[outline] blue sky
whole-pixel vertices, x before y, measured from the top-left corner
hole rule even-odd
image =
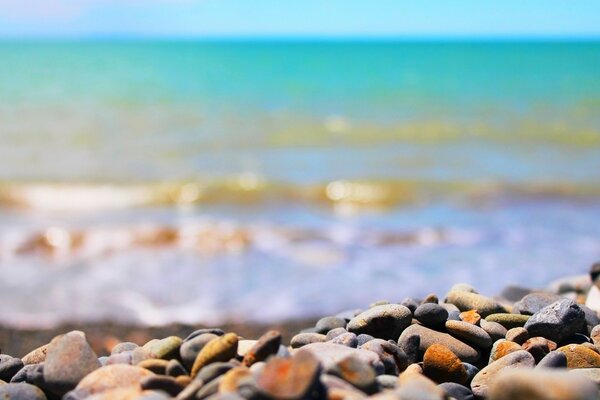
[[[600,37],[600,0],[498,0],[494,1],[480,0],[312,0],[0,0],[0,37],[32,37],[64,36],[71,37],[102,36],[172,36],[193,37],[252,36],[379,37],[386,36],[421,37]]]

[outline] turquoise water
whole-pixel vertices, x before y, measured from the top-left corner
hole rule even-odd
[[[121,42],[94,42],[1,42],[0,52],[0,308],[12,310],[5,320],[15,324],[51,324],[61,320],[117,318],[147,323],[218,321],[224,319],[283,319],[360,306],[384,297],[393,300],[437,291],[441,295],[456,280],[469,281],[485,293],[494,294],[509,282],[540,287],[560,276],[583,272],[600,257],[600,42]],[[32,290],[46,299],[43,305],[26,295]]]

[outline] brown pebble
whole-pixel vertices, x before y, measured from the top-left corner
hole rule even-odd
[[[463,385],[466,383],[468,376],[465,368],[459,358],[449,349],[447,347],[440,344],[434,344],[426,350],[423,359],[423,371],[425,375],[438,383],[449,382],[455,382]]]
[[[243,364],[249,367],[256,362],[265,361],[267,357],[273,354],[276,354],[281,344],[282,338],[281,333],[275,330],[271,330],[262,335],[255,344],[245,355],[243,359]]]
[[[205,345],[197,356],[192,368],[191,373],[192,379],[205,365],[219,361],[227,361],[236,356],[237,352],[238,336],[234,333],[228,333],[224,335],[213,339]]]
[[[527,330],[525,328],[521,327],[516,327],[508,330],[505,337],[508,340],[516,343],[520,345],[521,345],[526,341],[529,339],[529,334]]]
[[[462,321],[470,323],[474,325],[479,325],[479,323],[481,319],[481,317],[476,310],[468,310],[470,311],[465,311],[460,313],[459,316]]]
[[[310,351],[301,349],[296,352],[292,358],[272,358],[267,362],[261,375],[258,379],[258,386],[268,395],[274,398],[281,399],[303,399],[314,386],[320,375],[320,364]]]

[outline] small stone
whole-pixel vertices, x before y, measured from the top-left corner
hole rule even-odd
[[[296,353],[302,351],[310,351],[322,365],[325,370],[332,368],[339,362],[349,356],[354,356],[362,360],[372,366],[375,370],[377,374],[381,374],[385,372],[385,368],[383,363],[379,356],[375,352],[363,349],[355,349],[337,344],[327,343],[313,343],[296,350]]]
[[[567,368],[567,358],[565,353],[557,351],[552,351],[545,356],[537,365],[536,368]]]
[[[132,365],[133,361],[133,351],[123,351],[123,352],[111,355],[105,361],[103,365],[121,364],[125,364]]]
[[[537,363],[543,359],[546,355],[557,348],[557,344],[542,337],[534,337],[529,339],[522,345],[523,349],[529,352],[534,358]]]
[[[501,339],[493,343],[488,364],[490,364],[495,361],[500,359],[505,356],[511,353],[522,350],[524,349],[521,346],[514,342],[505,339]]]
[[[600,354],[581,345],[567,345],[557,349],[557,351],[564,353],[567,359],[567,366],[569,369],[584,368],[596,368],[600,367]]]
[[[133,387],[141,391],[140,382],[146,377],[154,375],[151,371],[135,366],[117,364],[102,367],[94,371],[87,375],[80,381],[75,390],[76,392],[84,394],[83,397],[113,389],[120,388]]]
[[[360,349],[371,351],[378,355],[383,364],[385,369],[385,373],[396,375],[407,368],[408,364],[408,358],[398,346],[382,339],[374,339],[361,346]]]
[[[219,389],[218,389],[220,393],[232,393],[237,392],[240,387],[245,384],[253,380],[252,374],[248,368],[240,366],[231,369],[224,374],[222,379],[219,384]]]
[[[511,328],[511,329],[507,331],[505,338],[510,341],[514,342],[520,345],[521,345],[526,341],[529,339],[529,334],[527,330],[521,327],[517,327],[515,328]]]
[[[411,312],[412,313],[414,313],[416,309],[419,305],[419,302],[412,298],[405,298],[400,304],[408,308]]]
[[[402,351],[406,354],[409,365],[418,362],[420,359],[419,351],[420,347],[420,336],[416,334],[404,337],[402,341],[399,341],[398,345]]]
[[[598,398],[598,390],[596,386],[593,382],[582,376],[571,374],[565,371],[537,369],[533,370],[503,370],[494,381],[491,385],[489,392],[489,400],[513,400],[517,399],[540,400],[550,400],[554,399],[569,400],[585,400]]]
[[[467,373],[461,361],[451,350],[444,346],[439,344],[434,344],[426,350],[423,359],[423,371],[426,376],[438,383],[449,382],[455,382],[461,384],[467,383]]]
[[[469,363],[463,362],[463,366],[467,372],[467,376],[468,376],[466,385],[470,385],[471,382],[474,377],[478,372],[479,374],[480,369],[473,365]]]
[[[284,399],[303,399],[317,384],[320,372],[320,366],[318,361],[310,351],[302,349],[295,353],[293,357],[287,359],[275,358],[271,358],[266,364],[262,374],[258,379],[258,387],[269,396],[273,398]]]
[[[175,359],[171,359],[173,360],[168,361],[165,371],[166,375],[174,377],[182,376],[187,375],[187,372],[183,365],[177,360]]]
[[[542,336],[555,342],[560,343],[576,333],[581,331],[585,326],[585,313],[573,300],[563,299],[543,308],[539,311],[530,317],[524,327],[529,333],[531,337],[538,336]]]
[[[39,347],[32,351],[26,355],[21,359],[24,365],[37,364],[42,363],[45,361],[48,348],[49,344],[44,345]]]
[[[464,291],[452,290],[447,294],[446,301],[457,306],[459,310],[463,311],[476,310],[482,317],[486,317],[491,314],[506,312],[505,308],[501,304],[494,300],[479,294]]]
[[[264,361],[271,355],[276,354],[282,341],[282,337],[280,332],[273,330],[271,330],[262,335],[250,350],[244,355],[243,364],[248,367],[257,362]]]
[[[398,341],[400,347],[402,348],[405,339],[412,335],[417,335],[420,339],[420,352],[424,353],[428,347],[436,343],[446,346],[464,362],[476,362],[480,359],[480,354],[478,350],[463,342],[446,333],[440,332],[418,325],[412,325],[404,330]]]
[[[448,332],[454,336],[460,338],[481,348],[486,349],[491,347],[493,343],[492,338],[488,335],[486,331],[479,327],[470,323],[461,321],[447,321],[445,325]]]
[[[456,400],[474,400],[474,396],[470,389],[460,384],[451,382],[440,383],[439,387],[443,389],[447,395]]]
[[[480,319],[481,321],[481,317],[479,314],[476,310],[468,310],[470,311],[465,311],[459,314],[460,319],[465,322],[475,325],[479,325]]]
[[[12,383],[23,383],[21,382],[29,383],[33,383],[29,381],[28,380],[28,376],[31,372],[33,370],[37,368],[37,364],[30,364],[22,367],[18,372],[13,375],[9,382]]]
[[[347,333],[347,330],[344,328],[337,328],[330,330],[326,335],[326,340],[329,341],[342,334]]]
[[[340,361],[332,368],[327,371],[329,373],[340,378],[366,393],[371,394],[377,390],[376,372],[371,365],[354,356],[350,355]]]
[[[318,320],[315,326],[318,333],[327,334],[331,329],[341,328],[345,328],[346,324],[346,320],[338,317],[332,316],[328,316],[330,317],[325,317]]]
[[[429,294],[422,300],[421,304],[438,304],[439,302],[439,300],[436,294]]]
[[[156,375],[154,376],[149,376],[144,378],[140,381],[140,385],[143,390],[159,390],[165,392],[171,396],[177,396],[181,392],[183,388],[177,383],[173,377],[165,376],[161,375],[161,376]]]
[[[376,376],[376,381],[378,385],[381,389],[393,389],[397,387],[397,383],[398,377],[394,375],[391,375],[384,374]]]
[[[201,333],[197,335],[185,340],[180,347],[179,351],[180,353],[180,357],[184,366],[185,366],[187,370],[191,369],[196,358],[205,345],[212,340],[217,338],[222,335],[218,335],[211,333]]]
[[[388,304],[376,306],[360,314],[351,320],[347,326],[347,330],[356,334],[368,334],[377,338],[388,339],[397,339],[404,329],[411,324],[412,314],[409,309],[401,305],[395,304]]]
[[[113,348],[111,352],[111,355],[121,354],[120,353],[132,351],[139,347],[136,343],[130,342],[122,342],[113,347]]]
[[[489,389],[496,379],[498,378],[500,371],[515,369],[533,368],[535,365],[535,361],[532,355],[523,349],[509,354],[490,364],[481,370],[473,379],[471,383],[471,390],[475,396],[484,397],[488,396]]]
[[[5,400],[46,400],[47,398],[43,391],[37,387],[33,385],[26,383],[11,383],[7,384],[0,384],[0,399]]]
[[[236,333],[228,333],[212,340],[203,347],[193,364],[191,371],[192,378],[195,377],[199,370],[206,365],[218,361],[227,361],[230,359],[235,357],[237,353],[238,337]]]
[[[336,337],[329,341],[331,343],[340,344],[345,346],[354,348],[358,347],[358,340],[356,335],[355,334],[350,332],[346,332],[346,333],[340,335]]]
[[[147,351],[150,358],[162,359],[167,360],[174,358],[179,354],[180,347],[184,341],[182,339],[176,336],[171,336],[166,338],[154,341],[144,346]]]
[[[55,338],[51,341],[48,347],[43,372],[45,382],[50,390],[57,395],[61,396],[76,387],[79,382],[87,375],[93,371],[101,367],[97,356],[87,342],[84,333],[77,331],[73,331]]]
[[[530,316],[526,315],[506,313],[497,313],[489,315],[485,319],[489,322],[494,322],[498,323],[507,329],[511,329],[517,327],[524,327],[526,323],[530,318]]]
[[[448,317],[448,311],[443,307],[436,303],[425,303],[416,308],[414,313],[414,317],[421,323],[426,326],[433,328],[437,328],[443,325],[446,321]]]
[[[235,365],[231,363],[227,362],[216,362],[208,365],[202,368],[198,373],[195,378],[197,380],[201,380],[206,383],[207,383],[226,373],[226,372],[235,367]]]
[[[360,334],[358,335],[357,336],[358,346],[360,346],[366,343],[371,340],[376,339],[372,336],[367,334]]]
[[[539,292],[534,293],[528,294],[519,301],[514,304],[512,312],[516,314],[532,315],[536,313],[545,307],[563,298],[559,295],[551,293]]]
[[[217,336],[223,336],[225,333],[222,329],[218,328],[203,328],[194,331],[187,336],[184,340],[184,342],[186,342],[200,335],[207,334],[211,334]]]
[[[409,373],[403,372],[398,379],[399,383],[399,387],[395,392],[395,396],[392,398],[407,400],[415,399],[422,400],[444,400],[446,397],[446,393],[431,380],[423,375],[416,373]]]
[[[326,335],[318,333],[299,333],[292,338],[290,342],[290,346],[295,349],[306,345],[312,343],[326,342]]]
[[[486,331],[489,334],[493,341],[497,341],[497,340],[505,338],[507,333],[507,329],[503,326],[496,322],[490,322],[483,319],[480,322],[480,327]]]
[[[9,355],[4,354],[0,354],[0,379],[8,383],[16,373],[23,368],[24,364],[21,359],[13,357]]]
[[[587,307],[596,312],[600,312],[600,290],[597,286],[593,285],[588,292],[585,304]]]
[[[136,365],[138,366],[147,369],[151,371],[156,374],[165,375],[168,362],[167,360],[160,359],[156,359],[148,359],[141,362]]]

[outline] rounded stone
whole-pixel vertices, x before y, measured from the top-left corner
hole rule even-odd
[[[421,323],[426,326],[434,328],[442,326],[448,318],[448,312],[445,308],[440,305],[436,303],[425,303],[417,307],[414,313],[414,317]]]
[[[533,368],[535,365],[535,360],[531,354],[524,350],[520,350],[509,354],[490,364],[481,370],[473,379],[471,383],[471,390],[475,396],[487,398],[490,387],[498,377],[500,372],[504,370],[511,369]]]
[[[175,359],[171,359],[173,360],[168,361],[168,363],[165,370],[166,375],[174,377],[183,376],[187,375],[187,372],[183,365],[177,360]]]
[[[377,389],[376,373],[371,365],[356,357],[351,355],[341,360],[330,369],[327,372],[342,379],[357,388],[368,394],[374,393]]]
[[[114,346],[111,352],[111,355],[121,354],[120,353],[132,351],[139,347],[136,343],[130,342],[121,342]]]
[[[560,343],[574,334],[583,330],[586,325],[584,312],[573,300],[563,299],[543,308],[539,311],[530,317],[525,326],[531,337],[538,336],[542,336],[555,342]]]
[[[582,345],[567,345],[557,349],[557,351],[564,353],[567,359],[567,367],[571,369],[582,368],[596,368],[600,367],[600,354]]]
[[[211,381],[224,374],[231,369],[235,367],[235,365],[229,362],[216,362],[208,365],[204,367],[200,370],[196,376],[195,380],[200,380],[206,383]]]
[[[361,346],[360,349],[371,351],[378,355],[383,364],[385,369],[385,373],[396,375],[407,368],[408,364],[408,358],[398,346],[382,339],[374,339]]]
[[[461,384],[465,384],[468,378],[467,373],[461,361],[451,350],[444,346],[439,344],[434,344],[425,351],[423,359],[423,371],[426,376],[438,383],[449,382],[455,382]]]
[[[223,336],[225,333],[222,329],[218,328],[203,328],[196,330],[189,334],[184,340],[184,342],[186,342],[200,335],[207,334],[211,334],[217,336]]]
[[[206,365],[218,361],[227,361],[236,356],[237,354],[238,336],[234,333],[228,333],[212,340],[204,346],[196,358],[191,370],[191,376],[195,377],[199,370]]]
[[[506,312],[505,308],[501,304],[494,300],[479,294],[469,292],[460,290],[451,290],[446,297],[446,302],[456,305],[460,311],[476,310],[483,318],[491,314]]]
[[[406,354],[408,363],[411,364],[418,362],[420,359],[420,336],[416,334],[410,335],[403,338],[401,342],[400,339],[398,345],[402,351]]]
[[[136,365],[140,367],[147,369],[151,371],[156,374],[165,375],[168,362],[169,361],[161,359],[157,359],[151,358],[153,359],[146,359]]]
[[[328,316],[330,317],[325,317],[318,320],[315,326],[318,333],[326,334],[331,330],[338,328],[345,328],[346,324],[346,320],[345,319],[333,316]]]
[[[21,359],[25,365],[36,364],[42,363],[45,361],[48,348],[49,344],[44,345],[39,347],[32,351],[26,355]]]
[[[232,368],[223,375],[223,379],[219,383],[219,393],[234,393],[238,391],[242,385],[246,384],[253,381],[253,377],[250,369],[244,366],[240,366]]]
[[[383,374],[378,376],[377,375],[376,380],[380,388],[385,389],[393,389],[397,387],[398,376],[392,375]]]
[[[361,334],[357,335],[358,346],[360,346],[366,343],[371,340],[375,339],[376,338],[372,336],[367,334]]]
[[[529,334],[527,330],[525,328],[521,327],[515,327],[517,328],[512,328],[508,330],[505,336],[506,339],[521,345],[526,341],[529,339]]]
[[[536,361],[536,363],[540,361],[549,353],[557,348],[557,344],[542,337],[533,337],[524,342],[522,346],[524,350],[525,350],[532,354],[532,355]]]
[[[131,387],[141,390],[140,382],[146,377],[154,375],[151,371],[135,366],[120,364],[103,366],[87,375],[80,381],[75,390],[76,392],[83,393],[89,396],[96,393],[100,393],[111,389]]]
[[[26,383],[11,383],[7,384],[0,384],[0,399],[5,400],[46,400],[47,398],[43,391],[37,387],[33,385]]]
[[[505,356],[511,353],[522,350],[524,349],[521,346],[514,342],[504,339],[500,339],[494,343],[491,350],[488,364],[500,359]]]
[[[180,347],[179,351],[182,362],[188,371],[191,369],[196,358],[204,346],[212,340],[217,338],[222,335],[218,335],[211,333],[201,333],[197,335],[185,340]]]
[[[357,337],[354,333],[348,332],[346,332],[336,337],[329,341],[331,343],[339,344],[350,347],[355,348],[358,346],[358,341]]]
[[[327,341],[329,341],[342,334],[347,333],[347,330],[344,328],[336,328],[327,332],[326,337]]]
[[[503,370],[494,381],[491,385],[489,392],[489,400],[513,400],[517,399],[540,400],[554,399],[569,400],[585,400],[598,398],[598,390],[595,384],[585,377],[572,374],[565,371],[537,369],[533,370]]]
[[[439,387],[443,389],[448,396],[456,400],[474,400],[474,396],[470,389],[460,384],[451,382],[440,383]]]
[[[530,316],[526,315],[507,313],[496,313],[490,315],[486,317],[486,321],[498,323],[508,330],[517,327],[523,327],[530,318]]]
[[[532,315],[536,313],[545,307],[563,298],[559,295],[551,293],[539,292],[535,292],[526,295],[519,301],[514,304],[512,312],[516,314]]]
[[[465,322],[475,325],[479,325],[479,323],[481,319],[481,315],[475,310],[468,310],[470,311],[465,311],[459,314],[460,319]]]
[[[477,362],[480,358],[480,354],[478,350],[446,333],[435,331],[426,327],[418,325],[410,325],[402,334],[399,339],[399,345],[402,349],[405,340],[409,337],[413,335],[419,336],[420,342],[419,347],[420,353],[424,353],[430,346],[436,343],[441,344],[447,347],[463,361],[473,363]]]
[[[257,362],[264,361],[271,355],[276,354],[282,341],[282,337],[280,332],[273,330],[271,330],[262,335],[258,340],[245,354],[243,360],[243,364],[249,367],[250,366]]]
[[[567,359],[566,355],[562,352],[556,351],[552,351],[545,356],[537,365],[536,368],[567,368]]]
[[[25,366],[21,359],[10,356],[11,355],[0,354],[0,380],[4,381],[9,382],[15,374]]]
[[[315,386],[318,381],[320,370],[319,362],[310,351],[301,349],[296,352],[292,358],[285,359],[279,358],[272,358],[267,362],[261,375],[258,379],[258,385],[260,389],[270,397],[280,399],[303,399]]]
[[[55,338],[49,344],[43,370],[44,381],[49,389],[59,397],[76,387],[79,382],[87,375],[101,366],[97,356],[87,342],[84,333],[77,331],[73,331]]]
[[[140,385],[143,390],[157,390],[162,391],[168,394],[173,397],[178,395],[183,389],[175,380],[175,378],[167,376],[161,375],[157,375],[153,376],[149,376],[144,378],[140,381]]]
[[[480,319],[480,327],[486,331],[489,334],[493,341],[497,341],[497,340],[505,338],[507,333],[507,329],[503,326],[496,322],[489,322],[484,319]]]
[[[412,314],[408,308],[404,306],[396,304],[387,304],[373,307],[357,316],[350,321],[347,326],[347,330],[356,334],[368,334],[377,338],[388,339],[397,339],[404,329],[410,325],[412,318]]]
[[[337,344],[327,343],[314,343],[305,346],[295,351],[296,353],[302,351],[310,351],[322,365],[325,370],[332,368],[340,361],[349,356],[354,356],[362,360],[372,366],[375,370],[377,374],[382,374],[386,371],[384,365],[380,358],[375,352],[363,349],[356,349]]]
[[[447,331],[452,335],[475,345],[483,349],[486,349],[491,347],[493,343],[492,339],[486,331],[479,327],[470,323],[462,321],[456,321],[448,320],[445,325]]]
[[[184,341],[182,339],[176,336],[171,336],[166,338],[155,341],[152,341],[147,344],[143,346],[147,353],[149,358],[161,359],[168,360],[174,358],[179,354],[180,347]]]
[[[591,330],[590,335],[591,339],[593,340],[594,344],[600,344],[600,325],[597,325]]]
[[[318,333],[300,333],[291,338],[290,346],[295,349],[313,343],[326,342],[326,335]]]

